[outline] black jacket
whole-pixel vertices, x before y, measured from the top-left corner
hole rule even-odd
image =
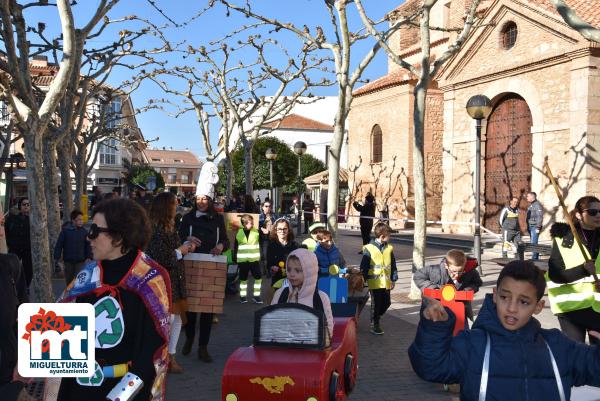
[[[376,206],[374,202],[365,202],[363,206],[359,202],[354,202],[353,207],[359,212],[361,217],[360,220],[360,224],[363,226],[373,225],[373,218],[361,218],[364,217],[375,217],[375,206]]]
[[[295,241],[288,242],[285,246],[276,241],[270,241],[268,245],[267,252],[267,269],[270,271],[271,266],[278,266],[279,268],[276,273],[273,274],[272,279],[272,284],[274,284],[279,280],[284,277],[285,264],[283,268],[279,266],[280,262],[286,263],[287,257],[291,252],[299,247]]]
[[[12,383],[12,376],[14,368],[17,362],[17,334],[16,327],[18,306],[22,303],[27,301],[25,281],[20,261],[16,255],[12,254],[0,254],[0,391],[3,396],[2,399],[11,400],[16,399],[16,395],[20,392],[23,385],[22,383]]]
[[[17,254],[18,256],[22,258],[26,255],[31,255],[30,230],[29,216],[20,213],[15,215],[10,215],[6,218],[5,223],[6,239],[9,252]]]
[[[179,229],[179,235],[182,242],[185,242],[190,233],[190,227],[193,236],[201,240],[201,244],[195,249],[195,253],[208,253],[219,243],[223,245],[223,251],[228,250],[230,245],[228,239],[223,216],[213,211],[200,216],[196,218],[196,210],[194,209],[183,217]]]
[[[548,262],[549,266],[548,273],[550,279],[556,283],[570,283],[585,277],[590,276],[583,264],[569,269],[565,269],[565,264],[559,249],[553,240],[551,255]],[[590,253],[593,261],[597,257],[600,246],[600,228],[594,231],[582,230],[580,226],[576,224],[579,236]],[[562,245],[570,248],[577,245],[568,224],[559,222],[553,224],[551,228],[551,236],[554,238],[560,238],[559,241],[562,241]]]

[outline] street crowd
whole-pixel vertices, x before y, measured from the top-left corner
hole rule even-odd
[[[195,348],[198,361],[212,363],[210,346],[211,328],[218,318],[212,313],[195,313],[186,308],[187,287],[183,260],[188,253],[227,255],[231,264],[238,265],[239,302],[261,304],[300,303],[324,313],[327,339],[332,337],[334,323],[328,294],[318,290],[317,279],[339,274],[354,280],[352,287],[368,288],[370,299],[370,332],[375,336],[384,335],[385,314],[391,304],[391,294],[398,277],[389,224],[380,221],[375,224],[375,197],[369,192],[363,201],[352,204],[359,213],[363,243],[360,267],[349,267],[326,224],[313,221],[314,203],[307,196],[302,207],[295,201],[292,212],[304,214],[304,230],[309,236],[301,243],[295,238],[290,220],[275,213],[270,198],[258,203],[248,194],[241,203],[236,196],[226,207],[215,202],[214,183],[199,184],[196,194],[182,200],[169,191],[153,195],[141,187],[135,196],[124,198],[115,193],[102,196],[97,192],[92,206],[91,225],[84,225],[82,211],[73,210],[54,247],[54,260],[62,263],[66,287],[58,302],[109,303],[117,310],[121,327],[118,336],[96,345],[97,370],[93,378],[62,378],[58,400],[105,400],[109,394],[123,400],[164,400],[166,375],[184,372],[176,357],[180,332],[185,331],[181,353],[187,356]],[[577,201],[569,216],[574,226],[556,222],[549,230],[553,240],[547,275],[531,261],[509,260],[499,275],[493,294],[488,294],[476,318],[469,300],[465,302],[465,319],[456,333],[456,315],[437,299],[424,296],[416,337],[407,354],[416,373],[425,380],[447,384],[460,383],[461,400],[568,400],[572,386],[589,385],[600,386],[600,353],[596,345],[600,336],[600,263],[595,263],[600,247],[600,199],[586,195]],[[18,305],[27,301],[33,271],[29,241],[28,198],[18,201],[18,214],[0,215],[0,234],[8,244],[8,254],[0,254],[0,291],[2,295],[0,323],[0,393],[5,400],[28,400],[24,379],[16,373],[17,345],[15,326]],[[439,262],[414,273],[414,281],[421,291],[452,285],[457,291],[476,292],[482,284],[475,259],[454,248]],[[519,198],[512,198],[499,216],[505,242],[521,243],[519,223]],[[526,195],[529,206],[525,218],[532,243],[536,242],[542,229],[543,209],[532,191]],[[534,316],[543,309],[546,290],[552,311],[557,315],[561,330],[544,330]],[[222,209],[238,212],[241,225],[230,244]],[[134,376],[137,384],[132,396],[119,393],[119,388]],[[265,278],[271,284],[267,291],[260,292]],[[182,216],[182,205],[191,206]]]

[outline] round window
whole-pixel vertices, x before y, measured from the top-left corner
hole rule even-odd
[[[501,44],[503,48],[507,50],[512,48],[515,44],[517,39],[518,31],[516,23],[511,21],[506,23],[503,27],[501,31]]]

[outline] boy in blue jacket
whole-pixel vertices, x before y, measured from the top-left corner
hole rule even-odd
[[[423,309],[415,340],[409,349],[409,355],[413,368],[419,377],[432,382],[461,384],[461,401],[522,400],[560,401],[570,399],[571,387],[585,385],[600,386],[600,348],[575,342],[569,339],[557,329],[542,329],[540,323],[532,316],[541,312],[544,306],[543,297],[546,285],[543,273],[530,261],[513,261],[505,266],[499,276],[493,294],[488,294],[472,329],[452,337],[455,318],[451,311],[442,307],[438,300],[426,299],[427,305]],[[599,338],[600,333],[590,333]]]
[[[344,258],[339,249],[333,242],[332,233],[326,229],[317,234],[317,245],[314,252],[317,257],[319,267],[318,278],[327,277],[330,275],[336,275],[345,272],[346,263]]]

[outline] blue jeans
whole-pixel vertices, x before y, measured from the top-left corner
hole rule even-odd
[[[533,245],[538,245],[539,231],[537,228],[533,227],[529,227],[528,232],[529,230],[530,238],[530,243]],[[537,260],[539,259],[539,255],[537,252],[533,252],[532,255],[532,260]]]

